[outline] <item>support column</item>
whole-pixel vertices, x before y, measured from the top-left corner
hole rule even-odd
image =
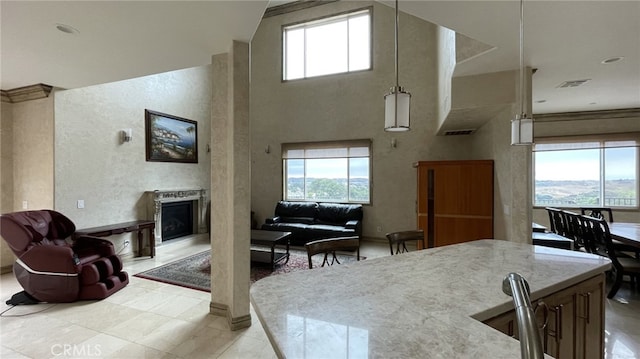
[[[213,55],[213,101],[211,135],[212,150],[211,163],[211,279],[212,286],[210,310],[212,314],[226,317],[231,330],[241,329],[251,325],[249,298],[250,273],[250,159],[249,96],[249,44],[234,41],[229,54]]]

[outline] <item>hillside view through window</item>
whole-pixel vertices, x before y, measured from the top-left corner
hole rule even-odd
[[[316,143],[283,144],[284,188],[284,199],[292,201],[306,201],[352,203],[370,203],[370,140],[357,140],[355,141],[343,141]]]
[[[638,147],[618,147],[616,148],[595,148],[564,150],[536,151],[534,159],[535,163],[534,204],[538,206],[579,207],[594,206],[617,207],[638,207]]]

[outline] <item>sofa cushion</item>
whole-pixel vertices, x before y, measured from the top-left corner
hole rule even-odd
[[[286,232],[289,231],[294,231],[292,232],[300,231],[305,229],[310,225],[301,223],[279,222],[275,222],[277,223],[267,224],[263,224],[261,229],[280,231]]]
[[[286,223],[294,223],[309,224],[313,224],[315,220],[313,217],[279,217],[279,222]]]
[[[343,233],[352,233],[356,230],[352,229],[348,229],[343,226],[330,225],[324,224],[315,224],[307,227],[306,229],[309,230],[317,232],[328,233],[336,233],[334,232]]]
[[[333,224],[339,224],[343,225],[350,220],[362,220],[363,216],[362,205],[339,204],[333,203],[319,203],[317,219],[318,223]]]
[[[315,218],[317,214],[318,203],[314,202],[299,202],[279,201],[276,206],[275,211],[275,216],[286,217],[292,217]]]

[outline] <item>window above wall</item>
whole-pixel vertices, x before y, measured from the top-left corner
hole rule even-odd
[[[332,74],[344,73],[371,69],[371,38],[371,8],[343,14],[307,22],[284,26],[282,31],[283,41],[283,80],[286,81],[320,76]]]
[[[639,198],[639,163],[640,133],[605,135],[597,137],[587,137],[583,136],[537,139],[534,148],[534,206],[569,207],[588,207],[638,208]]]
[[[290,201],[307,201],[370,204],[371,174],[371,164],[370,157],[371,140],[360,140],[337,141],[306,143],[287,143],[282,145],[283,173],[283,199]]]

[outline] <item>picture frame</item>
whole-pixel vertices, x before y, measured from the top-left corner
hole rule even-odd
[[[145,109],[146,161],[161,162],[198,163],[198,149],[197,122],[176,116]]]

